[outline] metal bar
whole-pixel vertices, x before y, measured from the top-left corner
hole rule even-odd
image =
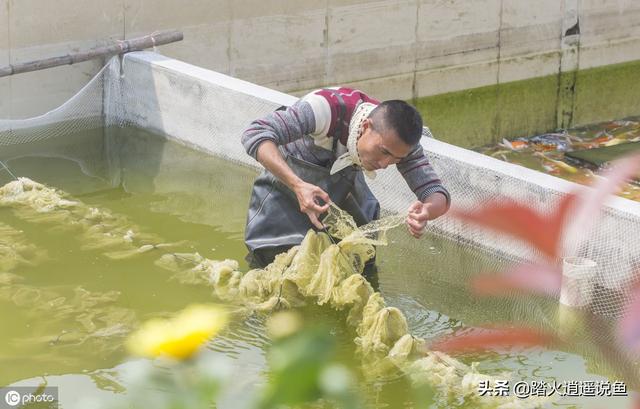
[[[149,48],[174,42],[183,40],[183,32],[173,30],[154,33],[150,35],[133,39],[118,41],[113,45],[95,48],[88,51],[22,63],[0,67],[0,77],[10,76],[16,74],[35,71],[64,65],[68,65],[86,61],[97,58],[123,54],[128,52],[139,51]]]

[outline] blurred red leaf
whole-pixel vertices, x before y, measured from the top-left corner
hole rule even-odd
[[[513,269],[501,274],[482,274],[471,279],[471,287],[473,292],[479,295],[487,295],[492,296],[499,295],[503,295],[512,291],[528,293],[534,293],[553,296],[559,293],[562,282],[562,276],[560,271],[555,267],[543,264],[526,264],[517,266]]]
[[[633,154],[626,156],[611,163],[610,168],[597,178],[591,189],[585,189],[578,193],[578,205],[572,215],[570,222],[565,228],[565,241],[567,244],[576,243],[584,236],[584,232],[592,226],[598,220],[598,216],[608,197],[618,193],[626,182],[635,176],[640,172],[640,154]]]
[[[557,206],[550,215],[542,215],[527,205],[511,201],[497,200],[474,211],[468,212],[458,209],[452,209],[452,216],[496,231],[514,236],[529,243],[534,247],[538,249],[553,260],[558,256],[561,233],[568,211],[576,200],[576,195],[570,194],[561,198]]]
[[[583,201],[588,200],[581,205],[581,210],[591,206],[596,212],[608,196],[615,194],[622,188],[623,184],[635,177],[640,176],[640,152],[635,154],[627,155],[615,161],[611,162],[610,168],[601,175],[592,186],[593,190],[587,193]],[[594,211],[586,213],[591,215]]]
[[[528,347],[547,346],[557,341],[556,337],[550,334],[542,332],[538,330],[529,328],[498,328],[486,329],[472,328],[463,333],[459,333],[441,338],[431,343],[430,349],[448,353],[454,353],[477,352],[518,347]]]
[[[640,171],[640,154],[633,154],[613,162],[610,170],[597,180],[592,189],[583,189],[578,193],[572,193],[562,197],[554,209],[547,215],[541,214],[526,204],[522,204],[509,200],[499,199],[485,205],[481,208],[470,212],[459,209],[452,209],[451,214],[455,217],[501,233],[507,234],[525,241],[540,251],[552,260],[556,259],[563,249],[561,243],[563,235],[574,240],[581,237],[583,232],[594,223],[608,196],[617,192],[621,188],[622,184]],[[568,214],[571,210],[573,216],[570,223],[566,223]]]

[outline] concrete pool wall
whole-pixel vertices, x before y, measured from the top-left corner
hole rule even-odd
[[[261,166],[245,153],[239,141],[240,134],[250,121],[267,113],[279,106],[292,103],[296,97],[151,53],[144,52],[126,55],[122,70],[117,61],[113,61],[105,78],[105,116],[107,125],[123,124],[153,131],[192,147],[256,169]],[[548,212],[562,194],[578,189],[578,185],[516,165],[504,162],[430,138],[423,138],[422,142],[436,168],[452,193],[456,206],[473,207],[497,198],[504,200],[512,199],[528,203],[540,211]],[[601,223],[589,233],[590,239],[581,244],[578,252],[599,262],[599,283],[618,290],[637,274],[640,263],[640,243],[634,239],[640,226],[640,203],[616,197],[609,201]],[[445,216],[431,224],[433,231],[443,234],[464,245],[469,245],[490,251],[510,260],[534,259],[537,255],[511,239],[482,231]],[[391,168],[382,172],[370,184],[385,211],[403,213],[414,197],[397,172]],[[408,240],[403,245],[420,248],[420,241]]]
[[[439,138],[466,146],[480,145],[500,138],[553,129],[560,126],[617,118],[640,111],[637,74],[622,76],[617,91],[602,86],[620,73],[591,70],[640,60],[640,2],[626,0],[544,0],[533,2],[510,0],[371,0],[314,2],[289,0],[242,3],[222,0],[148,3],[138,0],[129,0],[116,4],[102,0],[87,0],[79,7],[69,0],[53,3],[0,0],[0,37],[0,66],[68,53],[164,29],[183,29],[185,41],[160,48],[163,55],[295,95],[320,86],[339,84],[353,85],[382,99],[395,98],[414,100],[424,106],[427,119]],[[101,60],[0,79],[0,118],[34,117],[58,106],[77,92],[102,66]],[[467,127],[450,127],[452,117],[463,119]],[[513,102],[526,103],[529,108],[523,110]],[[437,95],[443,98],[419,100]],[[476,101],[477,94],[488,96]]]

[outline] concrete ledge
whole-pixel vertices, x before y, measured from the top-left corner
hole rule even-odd
[[[150,53],[135,53],[126,57],[124,64],[124,76],[111,76],[107,120],[148,129],[195,148],[253,168],[259,168],[258,164],[245,153],[240,143],[240,134],[250,122],[283,104],[292,104],[294,97]],[[582,186],[432,139],[423,139],[422,144],[427,151],[434,166],[451,192],[456,206],[474,207],[492,200],[508,198],[528,203],[544,213],[564,194]],[[640,204],[621,198],[612,198],[603,213],[602,222],[589,233],[590,240],[577,244],[579,254],[596,260],[599,264],[599,284],[618,290],[633,277],[632,273],[640,264],[640,242],[635,239],[640,228]],[[447,236],[460,243],[481,249],[511,260],[534,259],[538,254],[511,239],[481,230],[445,216],[431,224],[433,230]],[[386,212],[403,213],[415,198],[398,173],[391,168],[381,172],[370,184]],[[111,72],[117,74],[119,69]]]
[[[297,98],[280,92],[148,52],[127,54],[123,61],[122,76],[117,60],[113,60],[110,75],[105,84],[107,97],[105,116],[107,124],[134,126],[156,132],[183,143],[225,158],[234,162],[256,167],[257,163],[245,153],[240,143],[240,135],[253,119],[262,116],[280,106],[293,103]]]

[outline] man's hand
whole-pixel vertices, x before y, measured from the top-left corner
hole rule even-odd
[[[323,225],[319,220],[319,216],[328,210],[330,202],[331,201],[329,195],[318,186],[300,180],[300,182],[296,185],[294,190],[300,207],[300,211],[306,214],[314,225],[319,229],[323,229]],[[319,197],[324,203],[324,205],[320,205],[317,200]]]
[[[416,238],[420,238],[424,233],[426,229],[427,224],[430,215],[429,210],[432,204],[430,203],[424,203],[420,201],[415,201],[409,208],[408,215],[406,221],[410,234]]]
[[[318,220],[319,215],[327,211],[329,207],[330,199],[329,195],[319,187],[305,182],[294,173],[283,158],[275,143],[271,141],[264,141],[259,146],[257,152],[257,159],[263,166],[273,174],[290,189],[295,193],[300,207],[300,211],[306,214],[314,225],[319,229],[323,229],[323,224]],[[325,202],[323,206],[318,203],[318,198]]]

